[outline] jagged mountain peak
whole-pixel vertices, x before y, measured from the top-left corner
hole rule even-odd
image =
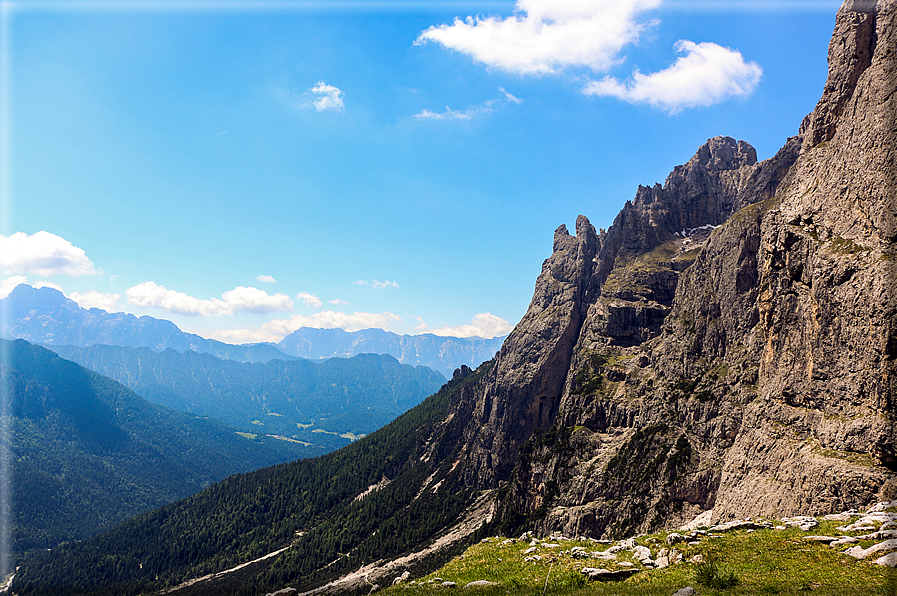
[[[718,136],[708,140],[705,144],[701,146],[685,167],[693,168],[699,165],[710,171],[735,169],[745,166],[751,166],[757,163],[756,151],[748,142],[741,140],[737,141],[730,137]]]

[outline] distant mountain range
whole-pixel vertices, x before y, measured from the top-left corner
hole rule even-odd
[[[96,308],[85,309],[59,291],[49,287],[35,288],[26,284],[19,284],[0,303],[0,308],[5,309],[7,315],[0,323],[0,336],[10,339],[22,339],[34,343],[53,345],[89,346],[99,344],[149,348],[155,351],[162,351],[169,348],[179,352],[194,351],[241,362],[265,362],[275,359],[287,360],[296,359],[267,344],[232,345],[181,331],[174,323],[166,320],[123,313],[112,313]]]
[[[341,329],[319,329],[303,327],[278,342],[277,347],[285,353],[303,358],[314,359],[337,357],[348,357],[363,353],[390,354],[403,364],[422,365],[439,371],[450,379],[454,370],[464,364],[472,368],[493,357],[500,348],[506,336],[487,339],[476,337],[465,338],[437,336],[432,334],[410,335],[400,335],[380,329],[369,329],[353,332],[347,332]]]
[[[9,407],[0,419],[2,434],[11,449],[10,473],[15,485],[12,494],[12,544],[14,559],[107,530],[124,519],[191,494],[230,475],[293,460],[310,453],[300,444],[263,437],[249,439],[223,423],[179,412],[149,402],[118,383],[61,358],[49,350],[21,341],[0,340],[3,357],[0,366],[0,380],[8,391]]]
[[[23,284],[13,289],[7,298],[0,301],[0,307],[6,310],[6,316],[0,323],[0,336],[10,339],[21,339],[50,346],[67,345],[85,347],[101,344],[138,348],[145,347],[157,352],[172,349],[178,352],[193,351],[240,362],[267,362],[272,360],[347,358],[364,353],[389,354],[403,364],[428,367],[450,378],[455,369],[463,365],[474,367],[493,357],[501,346],[505,336],[490,339],[445,337],[428,334],[408,336],[377,329],[348,332],[341,329],[323,329],[301,328],[274,345],[265,343],[234,345],[183,332],[171,321],[123,313],[110,313],[97,308],[85,309],[59,291],[48,287],[36,288]]]
[[[438,390],[446,380],[441,374],[426,367],[403,365],[390,355],[363,354],[348,358],[334,358],[321,362],[272,360],[266,363],[240,363],[190,351],[180,353],[170,349],[157,353],[148,348],[97,345],[92,347],[48,346],[60,355],[122,383],[150,401],[195,414],[213,417],[256,434],[276,434],[314,446],[316,450],[306,455],[318,455],[347,444],[358,437],[376,430]]]

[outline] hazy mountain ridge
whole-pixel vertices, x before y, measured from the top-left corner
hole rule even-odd
[[[895,496],[897,319],[895,193],[897,189],[897,10],[892,2],[858,3],[848,0],[839,11],[829,53],[829,79],[818,106],[776,158],[755,164],[748,146],[723,137],[711,140],[659,188],[642,189],[606,233],[597,233],[585,217],[578,218],[575,237],[559,227],[551,256],[545,261],[528,311],[494,359],[374,435],[328,457],[340,474],[354,469],[360,477],[341,493],[318,501],[302,520],[285,515],[254,518],[243,504],[205,492],[180,505],[178,522],[143,545],[121,545],[121,535],[157,528],[167,515],[159,511],[79,548],[62,549],[24,566],[14,588],[26,593],[52,593],[48,586],[81,585],[85,594],[160,589],[286,546],[287,551],[239,576],[195,583],[181,594],[264,593],[287,585],[307,589],[358,569],[351,580],[331,584],[320,593],[367,593],[371,583],[398,570],[384,563],[449,532],[454,545],[478,537],[477,531],[517,533],[522,529],[578,535],[617,537],[680,522],[705,511],[714,517],[829,513]],[[209,508],[258,533],[248,552],[245,534],[210,532],[201,514]],[[192,563],[169,544],[205,533],[196,545],[212,552],[202,563]],[[318,463],[298,462],[285,467],[282,479],[314,476]],[[169,562],[163,578],[140,569],[138,562],[148,557]],[[88,575],[99,560],[113,560],[121,566],[107,578]],[[436,501],[454,513],[449,519],[414,515]],[[246,476],[246,492],[257,481],[277,486],[273,471]],[[293,538],[311,519],[328,520],[306,536]],[[408,557],[401,566],[425,565],[423,558]],[[361,464],[364,453],[376,453],[377,463]],[[287,483],[283,494],[294,495],[301,485]],[[464,526],[460,506],[477,522]]]
[[[477,337],[466,338],[437,336],[432,334],[402,335],[379,329],[372,329],[350,332],[339,329],[321,329],[302,327],[278,342],[277,347],[286,353],[303,358],[316,359],[335,357],[349,357],[363,353],[388,354],[398,359],[402,364],[421,365],[438,371],[450,378],[454,370],[462,365],[474,368],[483,362],[492,358],[501,346],[505,336],[488,339]]]
[[[348,358],[334,358],[323,362],[271,360],[265,363],[240,363],[190,351],[179,353],[171,349],[159,353],[149,349],[99,345],[90,347],[56,346],[50,347],[62,356],[122,383],[150,401],[199,415],[210,416],[254,433],[281,435],[313,444],[318,449],[307,454],[318,455],[346,444],[351,440],[340,435],[358,435],[370,433],[421,402],[425,397],[437,391],[446,379],[437,372],[426,368],[400,364],[390,355],[364,354]]]

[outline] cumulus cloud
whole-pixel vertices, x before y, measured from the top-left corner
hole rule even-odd
[[[96,290],[92,290],[85,293],[72,292],[67,296],[80,306],[87,309],[94,308],[98,308],[110,312],[114,312],[117,310],[121,295],[116,293],[102,293]]]
[[[349,303],[341,299],[336,298],[338,299],[334,299],[327,301],[331,304],[338,305],[348,305]]]
[[[32,286],[36,288],[40,288],[47,287],[63,292],[62,288],[59,284],[52,282],[40,280],[33,283]]]
[[[7,237],[0,236],[0,268],[8,274],[32,273],[41,276],[64,275],[72,276],[95,275],[99,273],[92,262],[88,259],[84,250],[74,246],[69,241],[45,231],[40,231],[32,235],[17,232]]]
[[[310,89],[310,92],[314,97],[312,104],[317,111],[341,111],[344,107],[343,97],[344,93],[339,88],[327,84],[320,80],[315,86]]]
[[[268,283],[277,283],[275,278],[273,276],[267,275],[260,275],[256,277],[256,280],[261,282]]]
[[[430,329],[423,323],[415,328],[424,333],[430,333],[440,336],[469,337],[480,337],[489,339],[498,336],[508,334],[513,328],[506,319],[487,313],[481,313],[474,316],[469,324],[452,327],[445,327],[438,329]]]
[[[216,333],[214,337],[220,340],[240,343],[253,342],[276,342],[301,327],[324,328],[339,328],[349,331],[355,331],[371,328],[389,329],[391,324],[402,320],[400,316],[389,312],[377,313],[355,312],[350,314],[330,310],[315,313],[309,316],[295,315],[287,319],[281,319],[273,320],[256,329],[243,329],[223,330]]]
[[[12,276],[0,281],[0,299],[6,298],[13,289],[20,284],[27,283],[27,278],[24,276]]]
[[[639,13],[658,7],[661,0],[517,0],[514,15],[503,19],[497,16],[456,18],[451,25],[432,26],[420,34],[414,45],[433,42],[470,56],[475,60],[488,66],[520,74],[544,74],[556,72],[566,67],[588,67],[596,71],[605,70],[618,60],[618,54],[626,45],[636,42],[641,32],[654,21],[637,22]]]
[[[682,54],[672,66],[658,72],[646,75],[637,70],[629,81],[622,83],[609,76],[600,81],[592,81],[582,90],[586,95],[611,96],[632,103],[643,103],[675,113],[684,108],[709,106],[733,97],[744,97],[753,91],[761,78],[762,70],[756,62],[745,62],[740,52],[708,42],[696,43],[681,39],[676,45],[676,51]]]
[[[361,285],[370,286],[376,288],[383,288],[390,287],[399,288],[399,284],[396,282],[387,280],[385,281],[381,281],[374,279],[369,281],[365,280],[359,280],[351,283],[355,285]]]
[[[322,301],[318,297],[313,294],[306,292],[301,292],[296,295],[297,299],[305,302],[307,306],[315,308],[320,308],[322,305]]]
[[[284,294],[269,295],[266,291],[251,287],[241,286],[223,293],[222,298],[201,299],[169,289],[150,281],[134,286],[126,291],[126,296],[129,303],[135,306],[160,309],[179,314],[208,316],[231,315],[239,312],[266,313],[292,310],[293,304],[289,297]]]

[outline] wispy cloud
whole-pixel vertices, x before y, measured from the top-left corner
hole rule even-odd
[[[256,280],[265,283],[277,283],[276,279],[272,276],[268,275],[260,275],[256,277]]]
[[[301,327],[324,328],[339,328],[349,331],[357,331],[362,329],[377,328],[388,330],[392,324],[402,320],[401,316],[389,312],[375,313],[359,312],[345,313],[329,310],[315,313],[309,316],[295,315],[287,319],[272,320],[258,328],[252,329],[248,328],[218,331],[214,336],[216,339],[241,343],[250,342],[276,342]]]
[[[151,281],[129,288],[126,292],[127,301],[132,305],[147,308],[157,308],[173,313],[195,316],[209,316],[232,315],[240,312],[265,313],[293,310],[293,303],[286,294],[270,295],[265,291],[252,287],[241,286],[223,293],[222,298],[200,299],[183,293],[168,289]]]
[[[386,281],[381,281],[374,279],[369,281],[365,280],[360,280],[352,282],[353,285],[359,285],[370,286],[376,288],[385,288],[389,287],[398,288],[400,287],[398,283],[394,281],[384,280]]]
[[[317,111],[341,111],[344,107],[343,97],[344,93],[339,88],[327,84],[322,81],[320,81],[308,91],[314,96],[312,104]]]
[[[336,298],[338,299],[334,299],[327,301],[331,304],[338,305],[348,305],[349,303],[343,300]]]
[[[470,120],[477,113],[491,111],[489,108],[482,108],[460,112],[453,110],[447,106],[444,112],[435,112],[425,109],[413,116],[418,119],[425,120]]]
[[[444,112],[434,112],[428,109],[425,109],[418,113],[413,115],[414,118],[421,120],[470,120],[479,114],[487,113],[495,111],[495,107],[511,103],[518,105],[522,104],[523,100],[509,93],[504,88],[498,87],[502,97],[497,99],[492,99],[485,101],[482,105],[463,111],[455,111],[447,105]]]
[[[306,292],[301,292],[296,295],[296,299],[304,301],[307,306],[315,308],[320,308],[322,305],[322,301],[318,297],[313,294]]]
[[[623,83],[612,77],[606,77],[602,80],[589,82],[583,90],[586,95],[611,96],[632,103],[644,103],[674,113],[686,108],[714,105],[732,97],[745,97],[755,89],[762,75],[762,70],[756,62],[745,62],[740,52],[708,42],[702,43],[680,40],[676,45],[677,52],[684,54],[669,68],[647,75],[636,70],[630,81]]]
[[[499,90],[503,95],[506,101],[514,103],[518,105],[522,104],[523,100],[517,97],[506,91],[503,87],[499,87]]]
[[[422,323],[414,328],[421,333],[430,333],[440,336],[465,337],[480,337],[488,339],[509,333],[513,328],[506,319],[487,313],[481,313],[474,316],[470,323],[452,327],[447,326],[437,329],[431,329],[420,319]]]
[[[17,232],[7,237],[0,236],[0,268],[8,274],[18,274],[31,273],[41,276],[64,275],[71,276],[94,275],[100,274],[87,256],[84,250],[73,245],[68,240],[42,230],[32,235]]]

